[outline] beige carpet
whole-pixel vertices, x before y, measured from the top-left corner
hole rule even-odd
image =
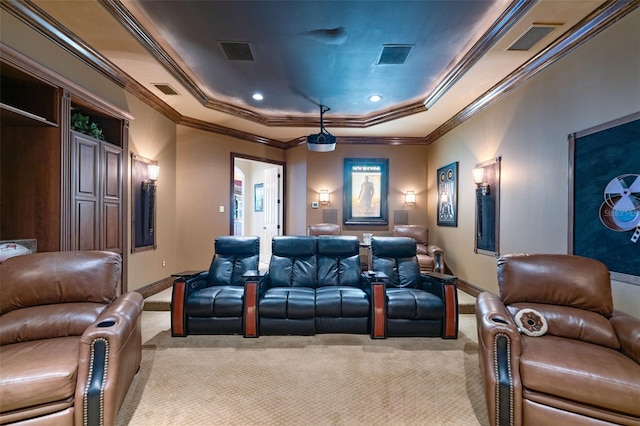
[[[143,355],[141,368],[131,387],[118,417],[117,425],[457,425],[486,425],[487,421],[478,366],[474,315],[461,315],[459,340],[445,340],[437,338],[391,338],[384,340],[372,340],[367,336],[337,334],[312,336],[263,336],[257,339],[246,339],[240,336],[189,336],[185,338],[170,337],[168,312],[144,312],[143,317]]]

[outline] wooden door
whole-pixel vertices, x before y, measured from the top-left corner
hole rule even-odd
[[[71,250],[94,250],[100,248],[99,206],[100,190],[99,184],[100,180],[100,142],[92,138],[73,132],[71,147],[71,177],[72,181],[71,190]]]
[[[123,218],[122,199],[123,180],[122,173],[123,161],[121,148],[106,143],[102,143],[101,156],[102,175],[101,190],[102,201],[101,234],[100,249],[123,254],[123,243],[122,222]]]
[[[271,243],[274,236],[280,235],[281,225],[281,216],[280,183],[280,175],[278,167],[269,168],[264,171],[264,222],[263,231],[261,237],[261,251],[260,255],[263,262],[268,262],[271,257]]]
[[[105,250],[123,254],[123,168],[122,149],[116,146],[72,131],[71,156],[72,195],[71,206],[71,250]]]

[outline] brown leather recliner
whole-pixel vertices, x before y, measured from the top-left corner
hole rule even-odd
[[[307,231],[308,236],[333,235],[341,235],[341,229],[340,225],[331,223],[320,223],[318,224],[313,224],[308,226],[308,233]]]
[[[393,229],[393,236],[413,238],[416,242],[417,255],[421,273],[432,272],[445,273],[444,252],[440,247],[428,243],[428,231],[427,227],[420,225],[395,225]]]
[[[140,321],[143,299],[140,293],[132,292],[118,296],[121,268],[121,256],[111,252],[89,251],[77,252],[68,251],[40,253],[10,258],[0,265],[0,424],[11,423],[35,425],[114,425],[118,411],[141,362],[141,344]]]
[[[498,260],[498,278],[500,297],[487,291],[477,296],[476,307],[480,364],[490,423],[494,425],[609,424],[640,425],[640,319],[613,309],[609,272],[604,264],[596,260],[578,256],[554,254],[505,255]]]

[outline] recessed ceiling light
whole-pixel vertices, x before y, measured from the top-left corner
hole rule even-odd
[[[373,95],[369,97],[369,100],[372,102],[378,102],[383,98],[379,95]]]
[[[253,99],[259,101],[263,100],[264,98],[262,94],[260,93],[254,93],[252,96]]]

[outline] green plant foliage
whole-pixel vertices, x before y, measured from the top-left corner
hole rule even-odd
[[[105,137],[103,133],[101,128],[99,128],[97,124],[93,122],[90,122],[89,116],[84,115],[78,112],[72,114],[71,121],[71,129],[79,132],[93,137],[99,140],[105,140]]]

